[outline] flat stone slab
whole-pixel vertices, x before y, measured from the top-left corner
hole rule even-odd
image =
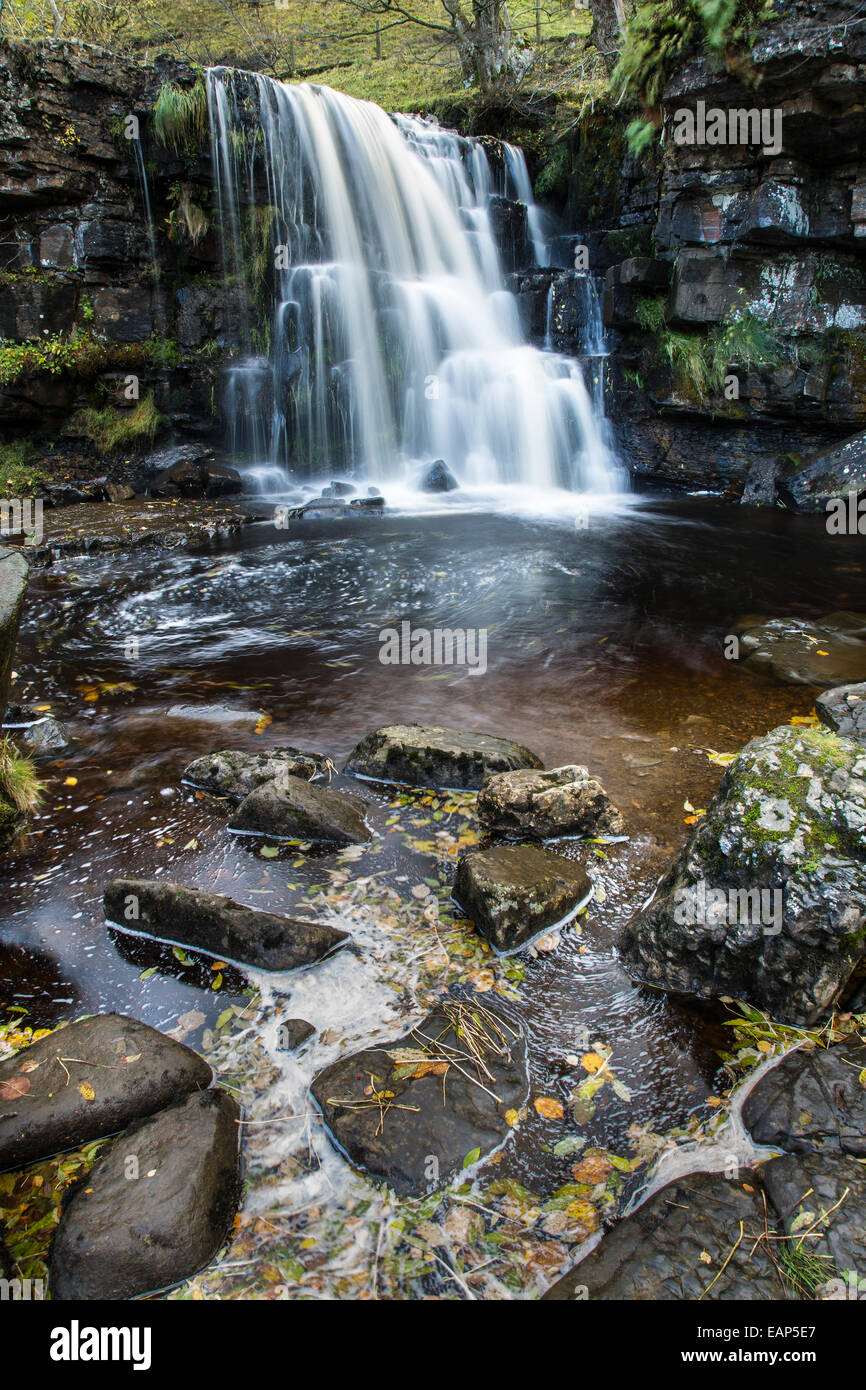
[[[83,1019],[55,1031],[0,1063],[0,1169],[17,1168],[122,1130],[134,1120],[152,1114],[185,1094],[208,1088],[213,1078],[210,1066],[195,1052],[143,1023],[119,1014],[104,1014]]]
[[[590,777],[587,768],[576,764],[544,771],[528,769],[493,774],[485,778],[477,802],[477,813],[482,825],[493,834],[543,839],[564,836],[591,836],[621,833],[623,826],[622,818],[610,801],[600,782]]]
[[[465,1166],[496,1148],[510,1132],[505,1112],[521,1107],[529,1094],[525,1042],[516,1028],[495,1011],[475,1005],[442,1005],[405,1037],[340,1059],[317,1075],[311,1089],[334,1143],[356,1167],[401,1195],[419,1195],[447,1185]],[[481,1053],[483,1068],[468,1058],[466,1042],[456,1035],[465,1011],[475,1012],[489,1041]]]
[[[802,1242],[803,1248],[814,1258],[824,1258],[828,1282],[854,1270],[861,1278],[866,1272],[866,1167],[850,1156],[833,1157],[813,1154],[796,1154],[773,1160],[762,1166],[761,1174],[769,1199],[779,1216],[783,1230],[794,1237],[806,1230],[815,1232]]]
[[[816,621],[786,618],[771,619],[765,623],[739,631],[740,660],[748,669],[765,672],[781,682],[822,687],[866,680],[866,615],[838,611]]]
[[[195,500],[148,500],[138,498],[126,502],[85,503],[45,510],[42,543],[26,551],[35,564],[48,564],[56,556],[149,548],[171,550],[185,550],[208,544],[216,538],[229,538],[253,520],[252,514],[243,508],[222,502]]]
[[[293,747],[279,747],[260,752],[226,749],[195,759],[183,770],[182,781],[218,796],[239,802],[261,785],[284,776],[294,776],[306,781],[324,772],[327,760],[323,755],[303,752]]]
[[[164,718],[170,720],[196,722],[224,726],[246,727],[251,731],[267,717],[264,711],[242,709],[226,705],[202,704],[179,704],[169,707],[164,713]]]
[[[228,1093],[218,1088],[193,1095],[128,1129],[97,1161],[84,1182],[77,1184],[64,1204],[50,1255],[49,1286],[53,1301],[129,1299],[170,1286],[196,1273],[214,1258],[230,1230],[240,1195],[239,1106]]]
[[[190,947],[218,959],[273,971],[301,969],[327,957],[349,939],[348,934],[325,924],[289,918],[240,905],[228,897],[186,887],[164,880],[114,879],[106,889],[103,900],[106,919],[120,929],[143,934],[171,943]]]
[[[742,1112],[743,1122],[756,1142],[793,1152],[814,1152],[839,1155],[843,1153],[866,1158],[866,1088],[858,1078],[866,1069],[866,1046],[850,1047],[839,1045],[829,1049],[799,1050],[788,1054],[759,1080],[745,1099]]]
[[[866,682],[859,682],[835,687],[823,692],[815,698],[815,708],[818,716],[823,724],[841,736],[854,739],[862,744],[866,744]]]
[[[528,749],[512,741],[491,735],[444,728],[412,724],[382,727],[365,736],[350,755],[345,771],[357,776],[404,785],[469,790],[480,789],[486,775],[523,768],[543,768],[543,762]]]
[[[361,799],[312,784],[298,777],[281,774],[278,780],[266,782],[250,793],[240,804],[229,822],[229,829],[235,832],[304,840],[316,843],[351,844],[368,842],[372,836],[363,816],[364,804]]]
[[[458,863],[453,895],[459,906],[473,921],[477,929],[500,952],[514,951],[541,932],[564,921],[586,901],[592,892],[591,881],[582,866],[549,851],[535,846],[498,846],[488,849],[469,852]]]

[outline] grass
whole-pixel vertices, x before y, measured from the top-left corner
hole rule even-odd
[[[203,80],[199,79],[191,88],[182,88],[171,82],[163,82],[154,108],[153,125],[155,134],[160,143],[178,154],[193,152],[199,148],[207,137],[209,125],[206,89]]]
[[[153,442],[162,419],[151,393],[146,396],[131,410],[125,411],[113,406],[107,406],[101,409],[87,408],[79,413],[76,423],[86,437],[94,444],[101,455],[108,455],[123,451],[138,451]]]
[[[43,787],[38,778],[34,764],[29,758],[21,754],[9,736],[5,735],[0,742],[0,797],[22,815],[30,814],[41,804],[43,797]]]
[[[31,497],[38,495],[51,479],[35,462],[35,451],[30,441],[16,441],[12,443],[0,446],[0,493],[4,498]]]

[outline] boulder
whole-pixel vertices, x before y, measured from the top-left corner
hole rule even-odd
[[[769,1198],[779,1217],[783,1232],[795,1238],[788,1243],[795,1249],[800,1245],[812,1258],[823,1261],[826,1277],[824,1283],[842,1278],[852,1271],[861,1277],[866,1269],[866,1167],[851,1156],[832,1158],[815,1154],[795,1154],[772,1160],[763,1166],[761,1174]],[[809,1293],[812,1289],[799,1289],[798,1297]],[[813,1233],[803,1240],[805,1229]]]
[[[268,716],[262,711],[240,709],[229,706],[201,704],[182,705],[178,704],[170,707],[165,713],[164,718],[175,720],[186,720],[211,724],[245,726],[252,731]]]
[[[786,1023],[809,1026],[831,1009],[866,951],[866,750],[825,730],[783,727],[747,744],[726,772],[719,791],[648,904],[627,924],[619,939],[624,963],[634,979],[676,993],[702,998],[731,997],[745,999]]]
[[[72,741],[65,727],[56,719],[49,717],[44,717],[38,719],[29,725],[23,735],[22,741],[28,749],[34,752],[54,752],[69,747]]]
[[[9,692],[13,657],[29,574],[29,565],[23,554],[16,550],[11,550],[0,556],[0,721],[4,718]]]
[[[350,844],[367,842],[372,835],[364,820],[365,803],[359,798],[339,793],[310,783],[298,777],[281,773],[279,780],[266,782],[248,794],[235,811],[228,828],[235,832],[304,840],[319,843]]]
[[[498,846],[493,848],[470,852],[459,860],[454,886],[454,899],[498,952],[514,951],[539,933],[568,919],[586,902],[592,891],[592,885],[584,869],[575,863],[547,850],[531,846]]]
[[[467,1159],[480,1158],[502,1143],[509,1133],[506,1111],[521,1108],[528,1096],[528,1081],[525,1042],[517,1029],[497,1012],[474,1005],[443,1004],[403,1038],[340,1059],[317,1075],[311,1089],[331,1138],[352,1164],[401,1195],[420,1195],[443,1187],[462,1170]],[[481,1025],[479,1050],[484,1070],[469,1058],[466,1041],[456,1031],[473,1013]],[[381,1093],[380,1103],[371,1090]]]
[[[830,498],[866,493],[866,431],[820,452],[807,461],[796,472],[787,472],[780,477],[778,485],[780,495],[789,507],[802,512],[824,512]]]
[[[344,771],[360,777],[413,786],[477,790],[489,774],[526,768],[543,769],[543,762],[528,749],[512,741],[491,735],[413,724],[382,727],[365,736],[350,755]]]
[[[748,669],[765,673],[784,683],[824,686],[866,680],[866,615],[840,611],[815,621],[791,618],[776,618],[739,630],[740,660]]]
[[[140,1022],[116,1013],[88,1017],[55,1031],[0,1063],[0,1169],[16,1168],[119,1131],[135,1120],[158,1111],[180,1096],[209,1087],[213,1078],[209,1065],[192,1050]]]
[[[418,481],[418,490],[430,492],[444,492],[458,489],[459,485],[456,479],[447,466],[444,460],[440,459],[424,467]]]
[[[564,836],[591,836],[620,833],[623,827],[622,818],[597,780],[591,778],[587,768],[575,764],[545,771],[526,769],[494,774],[485,779],[477,801],[477,813],[480,821],[490,833],[542,839]]]
[[[315,1034],[316,1030],[314,1026],[304,1019],[294,1018],[281,1021],[279,1025],[277,1046],[279,1051],[293,1051],[300,1047],[307,1039]]]
[[[306,967],[328,956],[348,939],[348,934],[322,923],[294,919],[240,905],[228,897],[185,887],[168,881],[119,878],[110,882],[103,899],[106,919],[122,930],[142,933],[170,943],[189,947],[216,958],[273,971],[286,971]]]
[[[285,746],[253,753],[240,750],[222,750],[196,759],[185,768],[182,775],[183,781],[215,795],[239,802],[258,787],[281,776],[288,775],[306,780],[310,780],[324,771],[327,760],[323,755],[303,752],[293,747]]]
[[[866,1066],[866,1047],[848,1047],[841,1045],[827,1049],[797,1050],[789,1053],[756,1083],[745,1099],[742,1110],[743,1123],[757,1143],[799,1153],[812,1152],[837,1155],[843,1153],[866,1159],[866,1088],[859,1079]]]
[[[866,744],[866,681],[834,687],[821,693],[815,700],[816,713],[823,724],[843,737],[851,738],[862,744]]]
[[[129,1128],[95,1164],[84,1181],[77,1184],[65,1200],[50,1254],[49,1272],[51,1296],[54,1301],[126,1300],[166,1288],[196,1273],[213,1259],[229,1233],[240,1197],[239,1106],[227,1092],[216,1089],[190,1096]]]

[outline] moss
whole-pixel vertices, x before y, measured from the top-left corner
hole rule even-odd
[[[36,451],[30,441],[21,440],[0,446],[0,491],[5,498],[22,497],[32,497],[39,494],[50,480],[48,476],[36,463]]]
[[[174,365],[178,359],[177,346],[170,340],[155,336],[141,343],[108,344],[97,339],[89,330],[76,329],[69,335],[55,335],[44,340],[24,343],[0,342],[0,386],[6,386],[24,377],[46,373],[57,375],[67,372],[72,375],[86,379],[95,377],[108,370],[137,367]]]

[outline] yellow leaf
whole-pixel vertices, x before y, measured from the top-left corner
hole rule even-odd
[[[587,1052],[581,1059],[581,1063],[585,1070],[591,1073],[597,1072],[604,1063],[603,1057],[596,1052]]]
[[[560,1101],[551,1097],[537,1097],[534,1103],[535,1108],[539,1115],[546,1119],[560,1119],[564,1118],[564,1107]]]
[[[509,1127],[516,1127],[519,1122],[519,1112],[513,1108],[506,1111],[505,1116],[505,1120]]]
[[[93,1100],[95,1097],[95,1089],[88,1083],[81,1083],[78,1088],[80,1093],[85,1100]]]
[[[78,778],[73,776],[65,778],[65,785],[70,786],[75,786],[78,782]]]

